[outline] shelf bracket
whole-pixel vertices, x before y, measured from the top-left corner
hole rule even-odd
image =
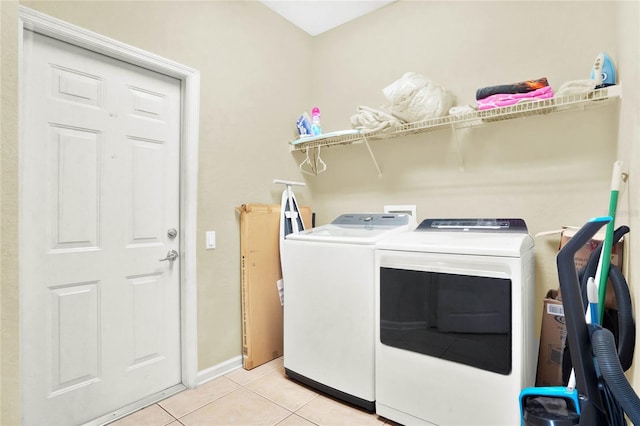
[[[378,177],[380,178],[382,177],[382,173],[375,156],[366,137],[366,136],[363,135],[363,140],[366,146],[371,158],[378,173]]]
[[[452,124],[452,138],[454,146],[458,158],[459,172],[465,172],[463,149],[462,151],[463,136],[459,134],[463,129],[459,128]]]

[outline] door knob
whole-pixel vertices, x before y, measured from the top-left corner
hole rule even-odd
[[[170,250],[167,254],[165,258],[161,259],[158,260],[161,261],[168,261],[172,262],[176,260],[179,256],[177,251],[173,250]]]

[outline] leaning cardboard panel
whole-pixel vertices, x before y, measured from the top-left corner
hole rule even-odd
[[[245,204],[238,208],[240,213],[241,245],[242,322],[243,344],[243,367],[249,370],[283,355],[283,311],[276,282],[282,277],[280,264],[279,245],[280,205],[260,204]],[[311,227],[311,208],[302,206],[300,209],[306,229]]]

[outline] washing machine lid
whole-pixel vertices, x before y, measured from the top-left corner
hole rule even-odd
[[[526,231],[526,227],[522,228],[523,223],[515,226],[511,229],[504,227],[500,229],[469,229],[468,224],[446,228],[432,229],[430,222],[425,221],[413,232],[409,232],[398,235],[393,235],[378,242],[376,248],[382,250],[404,251],[432,253],[478,255],[483,256],[514,257],[520,257],[526,252],[533,249],[534,244],[533,239]]]
[[[286,240],[323,242],[353,244],[374,244],[381,239],[398,232],[407,231],[409,226],[409,215],[405,214],[343,214],[334,220],[332,223],[305,230],[295,234],[290,234],[286,236]]]

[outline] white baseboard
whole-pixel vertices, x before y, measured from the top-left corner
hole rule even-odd
[[[197,377],[197,384],[198,386],[221,376],[242,367],[242,354],[235,357],[201,371],[198,372]]]

